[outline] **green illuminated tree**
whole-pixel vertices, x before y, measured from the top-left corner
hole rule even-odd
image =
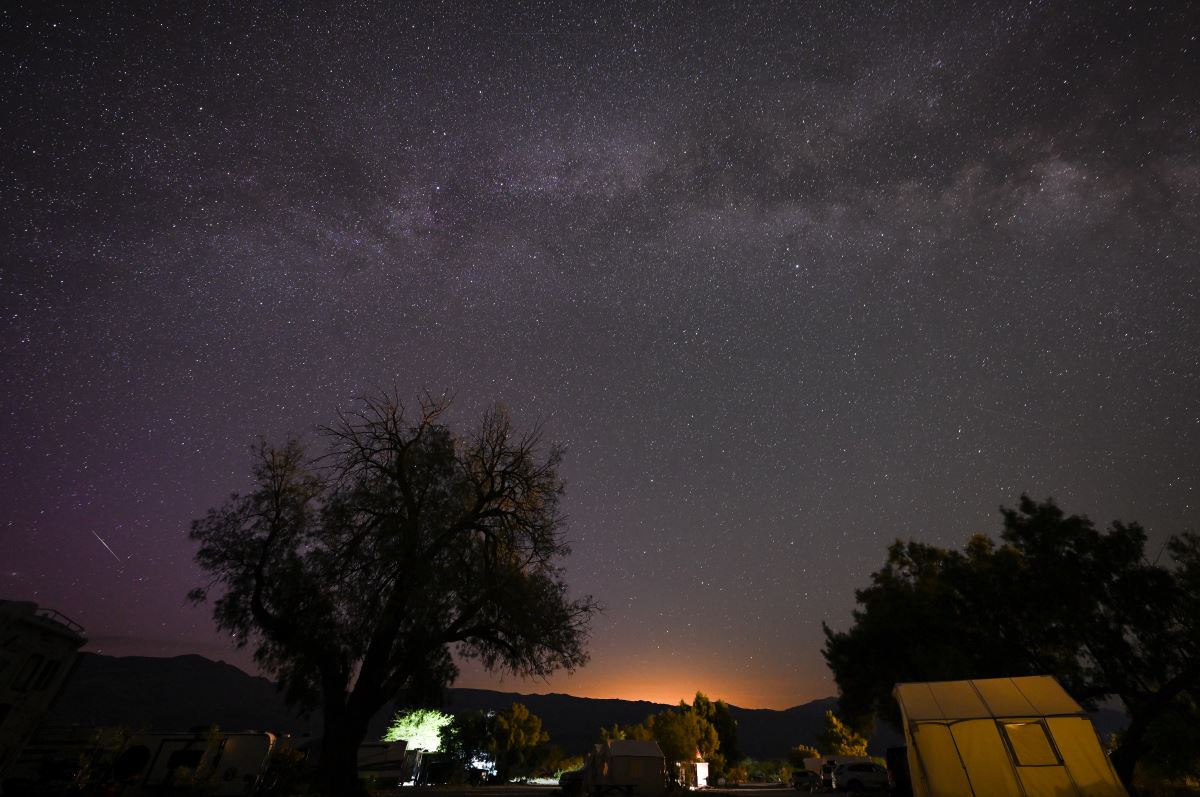
[[[196,559],[211,581],[189,595],[198,602],[212,595],[215,624],[252,649],[259,665],[278,679],[288,699],[307,708],[321,707],[324,725],[320,761],[320,788],[327,795],[359,792],[355,753],[374,714],[391,699],[413,706],[437,694],[458,675],[450,653],[480,661],[486,669],[539,677],[584,663],[587,624],[596,607],[591,598],[570,599],[558,563],[567,550],[561,536],[559,449],[540,455],[538,434],[518,434],[504,409],[488,412],[472,432],[459,437],[444,422],[448,401],[426,397],[412,415],[393,395],[365,399],[321,431],[322,455],[311,460],[299,443],[258,447],[250,492],[235,496],[194,523],[189,536],[200,545]]]
[[[858,591],[853,627],[840,633],[826,627],[825,657],[839,686],[841,710],[850,723],[861,727],[876,715],[899,727],[898,710],[890,693],[897,682],[1050,674],[1056,677],[1073,697],[1090,707],[1100,698],[1119,697],[1131,718],[1111,759],[1119,776],[1130,789],[1136,764],[1192,777],[1200,773],[1192,738],[1173,729],[1200,727],[1200,538],[1191,532],[1168,538],[1161,556],[1146,556],[1146,533],[1138,524],[1115,522],[1102,532],[1085,516],[1067,515],[1051,500],[1036,502],[1023,495],[1017,509],[1002,509],[1003,527],[999,543],[983,535],[972,536],[962,550],[950,550],[915,541],[895,541],[882,568],[872,574],[870,586]]]
[[[444,728],[453,720],[452,716],[435,709],[417,708],[397,712],[384,735],[383,742],[406,741],[408,750],[420,750],[428,752],[439,752],[441,748],[441,736]]]

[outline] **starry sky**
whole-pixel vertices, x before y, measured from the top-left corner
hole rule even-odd
[[[1189,3],[797,3],[330,3],[30,4],[0,11],[0,380],[0,595],[52,605],[87,627],[91,650],[123,655],[199,654],[252,666],[183,595],[201,581],[186,534],[190,521],[248,483],[251,442],[307,433],[358,395],[381,385],[455,392],[454,424],[467,425],[495,401],[567,446],[568,581],[608,607],[594,625],[589,667],[534,683],[465,670],[460,685],[674,701],[700,689],[742,706],[782,708],[835,692],[820,655],[822,621],[846,628],[854,597],[896,536],[958,546],[973,532],[999,532],[998,507],[1027,492],[1098,520],[1141,520],[1156,552],[1167,534],[1200,527],[1200,17]]]

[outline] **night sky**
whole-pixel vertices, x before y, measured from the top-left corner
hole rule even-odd
[[[52,605],[87,627],[91,650],[124,655],[200,654],[252,666],[183,595],[201,581],[186,534],[190,521],[248,483],[251,442],[305,433],[375,386],[455,391],[454,423],[468,425],[493,401],[567,445],[569,582],[607,605],[594,627],[591,664],[573,676],[532,683],[466,670],[460,685],[675,701],[699,689],[747,707],[786,707],[835,691],[820,655],[822,621],[846,628],[854,595],[898,535],[952,546],[1001,526],[997,509],[1027,491],[1105,523],[1117,517],[1147,525],[1154,555],[1168,533],[1200,528],[1200,15],[1190,3],[669,3],[325,4],[311,11],[273,3],[82,4],[72,11],[41,2],[0,12],[0,397],[0,595]]]

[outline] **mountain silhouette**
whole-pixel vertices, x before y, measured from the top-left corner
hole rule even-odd
[[[72,678],[47,717],[45,725],[98,727],[121,726],[137,730],[175,731],[217,725],[225,730],[265,730],[296,735],[320,735],[319,718],[305,716],[286,705],[274,682],[249,674],[230,664],[196,655],[169,657],[117,657],[84,652]],[[569,754],[582,753],[598,739],[599,728],[635,723],[671,706],[643,701],[585,698],[561,694],[525,694],[466,688],[450,688],[444,709],[451,713],[505,709],[519,701],[540,718],[552,741]],[[836,710],[836,698],[828,697],[784,710],[730,708],[738,724],[738,741],[745,754],[756,759],[781,758],[796,744],[815,745],[826,710]],[[886,747],[903,743],[900,734],[882,724],[870,738],[871,753],[881,754]],[[1102,736],[1123,725],[1124,715],[1108,708],[1092,714]],[[389,708],[376,715],[367,738],[381,737],[395,709]]]

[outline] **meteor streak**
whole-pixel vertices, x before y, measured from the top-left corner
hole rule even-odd
[[[103,539],[94,531],[91,531],[96,538],[105,548],[119,563],[123,564],[123,561]]]

